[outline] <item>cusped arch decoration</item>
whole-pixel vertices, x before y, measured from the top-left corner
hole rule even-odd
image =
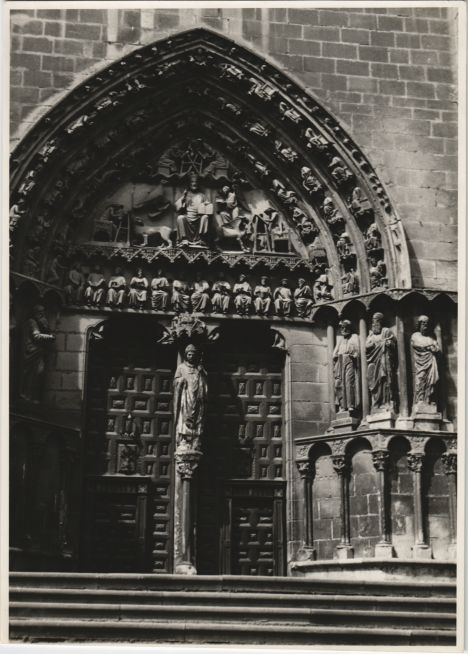
[[[295,243],[294,257],[281,259],[289,269],[306,270],[315,277],[315,301],[319,303],[392,288],[411,287],[409,260],[403,228],[370,162],[333,116],[289,77],[267,60],[229,39],[205,29],[192,29],[135,51],[83,82],[37,123],[16,148],[12,156],[10,229],[13,243],[12,270],[59,286],[63,284],[63,258],[73,256],[79,244],[79,236],[103,193],[136,177],[143,183],[169,183],[161,177],[160,158],[176,145],[195,139],[206,145],[235,170],[237,183],[262,188],[271,206],[283,216]],[[119,246],[113,254],[108,247],[84,244],[88,255],[126,257],[128,262],[137,256],[144,261],[174,260],[216,262],[232,266],[242,263],[253,268],[260,259],[273,270],[280,258],[255,252],[240,252],[236,256],[213,251],[194,252],[175,247],[137,248]]]

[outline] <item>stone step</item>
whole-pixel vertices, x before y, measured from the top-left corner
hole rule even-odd
[[[134,620],[110,621],[106,620],[46,619],[28,618],[11,618],[10,623],[10,637],[11,641],[28,639],[29,642],[54,641],[85,642],[89,643],[111,641],[149,643],[189,643],[282,644],[291,644],[314,645],[320,644],[373,646],[371,645],[400,646],[416,645],[455,646],[455,631],[447,629],[409,629],[381,627],[366,628],[362,627],[303,625],[250,624],[235,622],[204,622],[185,620],[178,621]]]
[[[370,611],[378,610],[453,613],[457,612],[455,598],[445,597],[396,597],[380,595],[368,596],[353,596],[342,594],[284,593],[246,592],[206,591],[177,591],[177,604],[187,606],[193,605],[202,606],[216,605],[233,606],[240,605],[246,607],[254,606],[267,608],[292,606],[304,608],[311,607],[343,609],[349,608],[351,600],[354,608]],[[10,588],[10,602],[64,602],[128,604],[144,604],[156,607],[174,603],[175,593],[170,591],[127,590],[38,587],[19,586]]]
[[[301,593],[338,594],[342,595],[410,597],[447,597],[454,598],[456,594],[456,581],[403,581],[399,580],[363,581],[344,579],[321,579],[290,577],[266,577],[199,575],[194,576],[174,575],[115,573],[13,572],[10,576],[10,588],[29,587],[42,588],[46,587],[65,588],[136,590],[157,591],[213,591],[236,592]]]
[[[94,619],[114,621],[119,620],[150,620],[179,621],[228,622],[275,624],[279,626],[285,624],[331,625],[351,626],[358,624],[363,627],[381,626],[394,628],[455,629],[456,615],[408,611],[404,612],[375,610],[371,611],[356,610],[352,604],[346,609],[319,609],[279,607],[270,607],[266,612],[264,607],[224,606],[182,606],[176,605],[158,606],[131,604],[82,603],[12,602],[10,606],[10,616],[16,617],[56,619],[63,618],[86,620]]]

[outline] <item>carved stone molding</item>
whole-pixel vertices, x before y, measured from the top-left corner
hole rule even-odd
[[[383,187],[364,154],[328,112],[291,79],[247,49],[205,29],[194,29],[137,50],[87,80],[57,105],[23,139],[12,155],[12,230],[16,261],[27,264],[21,253],[28,252],[30,274],[41,277],[51,273],[49,262],[55,261],[53,269],[59,270],[65,246],[75,238],[69,233],[87,217],[86,198],[81,198],[81,205],[72,206],[80,186],[91,192],[113,181],[127,179],[133,160],[141,162],[146,147],[155,151],[153,135],[157,132],[174,145],[175,135],[182,130],[199,137],[219,137],[230,157],[244,162],[245,172],[269,185],[278,180],[276,197],[301,239],[318,229],[324,240],[319,249],[311,241],[307,258],[313,262],[317,248],[330,268],[340,294],[340,278],[346,275],[346,285],[355,293],[359,289],[384,288],[388,284],[409,285],[409,266],[404,234]],[[102,159],[101,170],[96,171],[97,152]],[[181,163],[176,155],[172,164],[179,170]],[[114,154],[122,150],[124,158],[118,161]],[[303,168],[314,167],[304,178]],[[347,278],[354,276],[352,287]],[[295,193],[299,203],[292,202]]]
[[[457,475],[457,454],[452,452],[453,453],[447,453],[443,454],[441,458],[444,469],[446,475]]]

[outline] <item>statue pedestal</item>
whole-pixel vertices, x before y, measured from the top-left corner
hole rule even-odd
[[[338,411],[335,418],[331,423],[331,427],[334,431],[338,433],[343,432],[347,432],[357,428],[359,423],[359,419],[350,415],[349,411]]]
[[[374,556],[377,558],[382,558],[389,559],[394,557],[394,552],[392,544],[386,542],[376,543]]]
[[[395,423],[395,415],[393,411],[394,410],[382,408],[384,409],[372,411],[370,415],[367,416],[366,420],[368,425],[370,429],[375,428],[393,428]]]
[[[418,403],[413,407],[412,418],[414,422],[414,428],[417,430],[434,430],[439,431],[442,426],[442,414],[437,409],[435,404]]]
[[[297,553],[296,558],[297,561],[312,561],[316,560],[316,549],[313,547],[303,546],[305,547],[301,547]]]
[[[425,544],[415,544],[412,549],[413,558],[424,559],[432,559],[432,549],[429,545]]]
[[[198,450],[191,449],[185,445],[180,445],[177,449],[175,455],[176,469],[175,492],[174,546],[174,570],[175,574],[196,575],[197,571],[193,561],[195,524],[194,523],[192,505],[193,501],[192,492],[192,480],[199,463],[202,453]]]
[[[354,550],[353,546],[349,545],[337,545],[335,549],[335,558],[340,560],[347,559],[354,559]]]

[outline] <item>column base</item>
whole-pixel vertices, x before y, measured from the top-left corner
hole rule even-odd
[[[186,576],[197,575],[197,571],[194,565],[189,562],[180,562],[175,565],[175,571],[174,569],[175,574],[188,575]]]
[[[346,559],[353,559],[354,557],[354,550],[353,546],[349,545],[337,545],[335,549],[335,553],[336,557],[334,557],[341,560]]]
[[[382,543],[377,543],[375,547],[375,552],[374,554],[375,558],[387,558],[389,559],[394,557],[394,552],[392,544],[384,542]]]
[[[354,429],[358,426],[359,422],[358,418],[354,417],[350,415],[349,411],[342,411],[337,413],[335,419],[331,422],[331,426],[335,432],[347,432]]]
[[[306,546],[299,549],[296,556],[296,561],[312,561],[316,560],[317,553],[315,547],[308,547]]]
[[[429,545],[423,544],[417,544],[412,547],[413,558],[424,559],[432,559],[432,549]]]
[[[389,410],[381,410],[383,411],[372,413],[367,416],[366,420],[370,428],[393,428],[395,423],[395,415],[393,411]]]

